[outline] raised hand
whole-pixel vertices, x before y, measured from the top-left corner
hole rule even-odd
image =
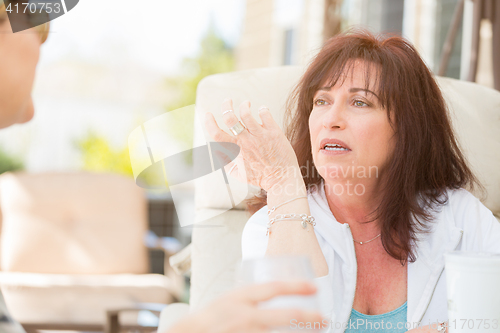
[[[262,124],[258,123],[251,113],[249,100],[241,104],[239,109],[242,122],[246,128],[236,135],[226,133],[218,126],[213,115],[208,111],[205,116],[205,125],[211,137],[218,142],[230,142],[236,144],[240,147],[240,152],[235,160],[225,166],[225,171],[242,182],[254,185],[268,191],[276,185],[284,183],[291,177],[296,177],[300,175],[297,159],[294,151],[290,143],[279,126],[275,121],[267,107],[260,107],[259,114]],[[233,109],[232,99],[226,99],[222,104],[223,122],[229,129],[240,121],[234,111],[225,112]],[[226,156],[219,156],[228,162],[231,160]]]

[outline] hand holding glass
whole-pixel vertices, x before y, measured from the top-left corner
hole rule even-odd
[[[310,262],[308,258],[304,256],[267,256],[262,258],[243,261],[237,275],[237,284],[241,286],[258,283],[265,283],[275,281],[307,280],[314,284],[314,273]],[[292,308],[310,311],[319,311],[319,305],[316,294],[304,296],[296,295],[279,296],[265,302],[260,303],[259,308],[266,309],[287,309]],[[309,323],[300,322],[299,317],[295,320],[290,320],[290,326],[275,328],[276,332],[321,332],[323,322]]]

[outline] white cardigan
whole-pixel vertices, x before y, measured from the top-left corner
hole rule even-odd
[[[447,320],[446,273],[444,269],[444,253],[455,250],[468,251],[486,251],[500,253],[500,224],[489,210],[479,200],[466,190],[448,190],[448,201],[439,212],[433,214],[432,231],[427,234],[419,235],[416,254],[418,260],[408,264],[407,316],[408,322],[413,328]],[[326,318],[331,318],[328,332],[345,332],[342,323],[348,322],[353,304],[356,284],[357,266],[353,239],[348,225],[337,222],[330,209],[325,196],[323,183],[319,191],[308,195],[311,214],[316,220],[315,232],[329,268],[328,276],[316,278],[321,311]],[[267,205],[253,215],[246,224],[242,237],[242,260],[263,257],[267,249],[266,225],[268,221]]]

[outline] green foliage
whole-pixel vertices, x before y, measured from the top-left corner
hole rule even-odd
[[[129,151],[128,147],[120,149],[113,149],[109,144],[105,137],[99,135],[92,131],[90,131],[85,138],[76,141],[76,145],[82,154],[83,166],[84,170],[95,172],[108,172],[120,174],[127,176],[134,177],[130,159]],[[145,186],[159,186],[167,188],[168,184],[164,178],[162,172],[146,172],[139,177]],[[155,169],[152,171],[159,171]]]
[[[121,174],[129,176],[133,176],[128,149],[127,147],[117,150],[112,148],[104,137],[90,131],[86,137],[76,142],[76,144],[82,154],[83,164],[83,169],[85,170],[97,172],[108,172]]]
[[[167,84],[176,88],[179,92],[179,97],[172,103],[166,106],[169,110],[173,110],[196,103],[196,89],[199,82],[205,77],[213,74],[234,71],[234,58],[233,49],[228,46],[215,32],[212,27],[201,41],[201,50],[198,56],[191,58],[184,58],[182,64],[183,73],[181,76],[167,79]]]
[[[170,89],[174,89],[178,91],[178,98],[166,107],[170,111],[194,104],[196,99],[196,90],[199,82],[205,77],[214,74],[233,71],[235,63],[233,49],[226,44],[224,40],[217,36],[212,26],[209,30],[201,42],[201,50],[199,55],[193,58],[184,58],[182,65],[183,73],[181,76],[167,79],[167,84]],[[194,113],[187,116],[181,114],[173,116],[176,121],[172,122],[172,126],[168,130],[174,138],[192,148]],[[188,163],[191,163],[191,155],[190,157]]]
[[[12,156],[6,152],[5,153],[4,149],[0,148],[0,174],[10,171],[16,171],[23,170],[24,168],[23,162],[17,158]]]

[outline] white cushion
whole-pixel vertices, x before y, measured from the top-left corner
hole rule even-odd
[[[453,125],[463,151],[477,177],[487,190],[487,197],[482,200],[485,206],[489,208],[496,215],[500,215],[500,92],[474,83],[439,77],[438,83],[449,106]],[[476,191],[475,196],[480,197]]]
[[[190,308],[188,304],[184,303],[174,303],[169,305],[163,309],[160,315],[159,324],[157,331],[161,333],[165,333],[177,322],[189,314]]]
[[[133,307],[139,303],[160,303],[164,304],[173,302],[172,294],[176,291],[168,278],[162,275],[153,274],[87,275],[68,275],[0,272],[0,286],[9,310],[14,318],[22,323],[42,323],[105,324],[107,310]],[[125,323],[134,323],[134,316],[123,319]]]
[[[223,294],[233,287],[235,270],[238,262],[241,258],[241,236],[244,226],[250,215],[246,212],[242,210],[234,210],[214,212],[215,210],[202,209],[202,212],[210,214],[217,213],[221,214],[204,222],[199,223],[194,226],[191,247],[192,262],[191,267],[191,279],[190,304],[194,310],[205,305],[215,298]]]

